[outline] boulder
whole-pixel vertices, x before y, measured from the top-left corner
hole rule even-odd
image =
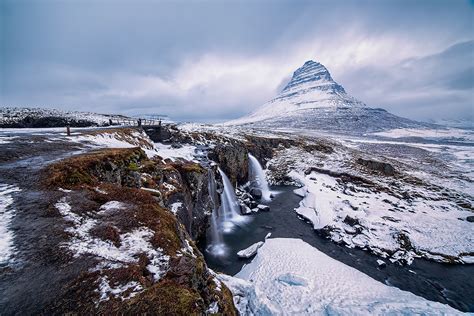
[[[257,207],[259,211],[263,211],[267,212],[270,211],[270,207],[266,205],[260,204],[258,205],[257,206]]]
[[[250,201],[252,200],[247,198],[241,201],[245,204],[245,205],[250,206],[252,201]]]
[[[474,222],[474,216],[470,216],[466,217],[466,220],[469,222]]]
[[[253,199],[253,197],[248,193],[246,192],[242,194],[242,198],[245,199]]]
[[[344,219],[343,222],[349,225],[350,226],[360,225],[359,220],[356,218],[350,217],[352,216],[347,215]]]
[[[257,188],[252,188],[250,191],[250,193],[253,197],[257,199],[261,199],[262,197],[262,193],[261,189]]]
[[[382,260],[379,259],[375,262],[377,262],[378,267],[382,268],[386,267],[386,263]]]
[[[392,176],[395,174],[395,170],[391,164],[383,162],[373,160],[358,158],[357,163],[364,166],[369,169],[372,170],[376,171],[388,176]]]
[[[240,205],[240,211],[242,215],[248,215],[252,213],[252,210],[246,205],[242,203]]]

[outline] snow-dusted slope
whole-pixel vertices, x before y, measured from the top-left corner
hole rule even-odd
[[[457,315],[462,313],[442,303],[432,302],[408,292],[386,285],[375,280],[363,273],[328,256],[299,239],[276,238],[268,240],[260,249],[254,260],[243,268],[235,277],[220,275],[220,279],[230,288],[234,295],[234,301],[241,315],[414,315]]]
[[[346,106],[364,106],[364,104],[348,95],[345,91],[344,88],[333,80],[328,70],[322,64],[312,61],[307,61],[304,65],[295,71],[291,80],[281,92],[276,97],[265,104],[247,117],[234,121],[234,123],[247,123],[259,121],[270,118],[278,117],[282,117],[287,114],[291,114],[296,111],[323,107]]]
[[[109,119],[113,120],[116,124],[125,120],[133,120],[133,119],[125,116],[112,114],[101,114],[89,112],[69,111],[65,111],[56,109],[42,108],[36,108],[4,107],[0,107],[0,126],[11,127],[54,127],[65,126],[65,122],[70,122],[74,126],[84,126],[99,125],[97,126],[109,125]]]
[[[423,124],[393,115],[382,109],[371,108],[348,94],[341,85],[334,81],[326,67],[317,62],[307,61],[304,65],[295,71],[291,80],[277,96],[259,108],[253,113],[245,117],[225,123],[225,125],[241,125],[250,124],[260,127],[274,127],[307,128],[338,131],[366,132],[405,127],[419,127]]]

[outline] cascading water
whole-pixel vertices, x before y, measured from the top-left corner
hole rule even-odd
[[[240,221],[241,217],[240,212],[240,205],[238,200],[235,194],[234,188],[231,183],[229,179],[223,171],[219,168],[220,174],[223,180],[224,190],[221,196],[222,200],[222,210],[223,216],[226,221],[230,220],[231,221]]]
[[[218,224],[219,208],[217,207],[218,203],[218,195],[216,187],[216,183],[215,181],[213,172],[209,172],[209,182],[208,189],[211,201],[213,205],[213,210],[211,216],[211,223],[210,228],[212,241],[210,245],[209,250],[217,255],[224,254],[225,250],[222,233],[220,229]]]
[[[219,208],[215,207],[218,203],[217,186],[214,178],[212,174],[209,180],[209,194],[214,205],[214,208],[211,216],[211,224],[210,228],[211,238],[211,242],[207,249],[207,251],[211,253],[215,256],[225,256],[227,252],[223,236],[223,233],[228,233],[233,231],[235,226],[246,221],[246,218],[240,214],[240,204],[237,198],[233,187],[229,179],[223,171],[219,168],[218,170],[223,180],[223,191],[220,195],[221,204]]]
[[[268,201],[272,198],[271,197],[272,192],[271,192],[263,169],[259,162],[254,156],[249,153],[249,155],[248,153],[250,169],[249,167],[250,173],[250,181],[256,184],[258,188],[262,191],[262,199]]]

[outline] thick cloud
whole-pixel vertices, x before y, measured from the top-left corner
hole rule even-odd
[[[421,119],[456,118],[472,115],[473,99],[473,7],[468,1],[272,1],[212,1],[202,2],[106,1],[43,1],[5,0],[0,5],[1,48],[0,71],[1,105],[42,106],[132,114],[161,113],[182,120],[217,121],[238,117],[251,111],[272,97],[287,81],[295,69],[309,59],[318,60],[327,66],[333,75],[349,92],[369,105],[385,108],[403,116]]]

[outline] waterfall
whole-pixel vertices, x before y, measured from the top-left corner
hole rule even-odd
[[[219,208],[217,207],[218,203],[218,198],[214,176],[213,170],[209,170],[209,180],[208,189],[211,201],[213,205],[213,210],[211,216],[211,226],[210,224],[212,242],[211,245],[215,247],[223,244],[223,236],[218,224]]]
[[[271,197],[271,192],[264,172],[259,162],[254,156],[249,153],[248,155],[249,159],[250,167],[250,180],[256,184],[258,188],[262,191],[262,198],[267,201],[269,201]]]
[[[235,190],[226,174],[219,168],[220,174],[223,180],[224,190],[221,196],[222,198],[222,205],[223,215],[224,219],[232,221],[239,220],[241,216],[240,213],[240,205],[238,200],[235,194]]]
[[[211,242],[206,250],[216,256],[225,256],[227,252],[227,248],[224,241],[223,233],[229,233],[234,230],[235,226],[246,221],[248,219],[240,214],[240,204],[236,196],[234,188],[225,173],[219,168],[217,168],[222,178],[224,187],[223,191],[220,195],[221,204],[219,208],[215,207],[218,205],[218,198],[216,184],[213,174],[210,172],[209,187],[209,193],[214,206],[211,216],[210,234]]]

